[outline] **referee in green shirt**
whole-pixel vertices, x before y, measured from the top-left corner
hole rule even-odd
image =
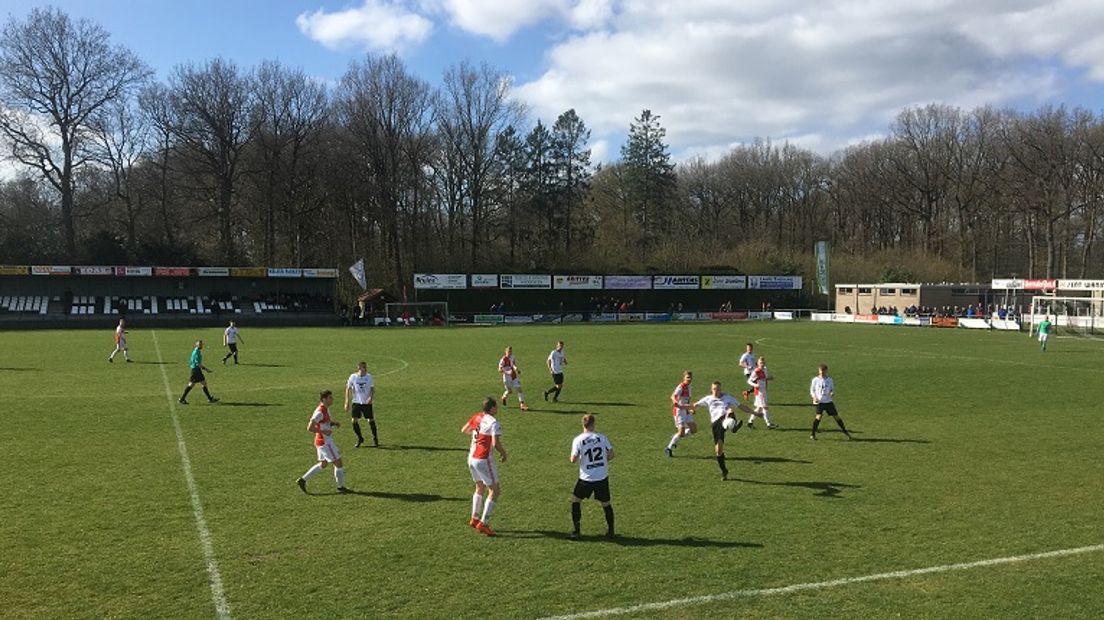
[[[212,396],[208,389],[204,373],[204,371],[210,372],[210,369],[204,366],[202,362],[202,350],[204,344],[202,340],[196,340],[190,359],[190,379],[183,393],[178,402],[183,405],[188,405],[186,397],[196,383],[201,384],[204,393],[207,397],[209,403],[213,403],[218,402],[218,399]]]

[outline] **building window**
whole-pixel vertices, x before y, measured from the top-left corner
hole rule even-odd
[[[901,295],[916,295],[916,289],[912,288],[903,288],[905,289],[901,289]]]
[[[839,288],[838,290],[838,294],[849,295],[853,294],[853,289],[851,288]]]
[[[861,295],[871,295],[871,288],[865,288],[861,287],[859,288],[858,289],[858,294]]]
[[[883,296],[895,296],[897,292],[897,289],[889,288],[881,288],[878,293]]]

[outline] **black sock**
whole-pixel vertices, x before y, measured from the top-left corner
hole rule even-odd
[[[820,424],[820,420],[819,418],[815,418],[813,423],[812,430],[812,434],[814,435],[816,434]]]
[[[376,422],[372,419],[369,420],[369,425],[374,441],[378,442],[378,438]]]
[[[837,424],[845,434],[849,433],[845,426],[844,422],[841,417],[837,416],[835,416],[835,420]]]
[[[562,389],[561,387],[557,387],[553,389],[555,393],[553,398],[558,400],[558,398]]]
[[[180,398],[180,400],[185,400],[188,394],[191,390],[193,386],[186,386],[185,390]]]
[[[716,456],[717,461],[721,471],[726,474],[728,471],[725,462],[725,456],[722,452],[722,454]]]
[[[214,398],[213,397],[210,393],[207,386],[203,385],[205,386],[201,386],[204,393],[209,400]]]
[[[363,437],[359,421],[355,420],[353,422],[353,429],[357,437],[359,442],[363,442]]]
[[[236,365],[238,362],[238,355],[236,351],[233,355],[234,361]]]
[[[227,353],[222,360],[224,362],[228,359],[234,354],[232,353]]]
[[[612,505],[608,505],[603,507],[608,528],[608,533],[612,534],[615,531],[614,526],[614,514],[613,510]]]
[[[574,532],[578,533],[580,531],[581,515],[581,504],[578,502],[571,502],[571,512]]]

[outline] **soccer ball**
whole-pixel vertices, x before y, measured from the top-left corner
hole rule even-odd
[[[725,418],[722,422],[722,427],[725,431],[732,432],[738,426],[738,421],[733,417],[730,416]]]

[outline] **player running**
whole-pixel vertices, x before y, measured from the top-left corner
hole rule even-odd
[[[235,321],[231,320],[227,328],[225,329],[223,338],[224,346],[228,347],[229,351],[222,359],[224,366],[229,358],[233,357],[235,366],[239,364],[238,355],[238,343],[244,344],[244,340],[240,335],[237,327]]]
[[[494,451],[498,452],[503,463],[507,460],[507,453],[502,442],[500,425],[496,417],[497,407],[493,398],[487,397],[484,401],[482,409],[474,414],[461,429],[461,433],[470,434],[471,444],[468,460],[469,470],[476,486],[472,499],[472,507],[469,525],[487,536],[495,536],[494,532],[489,525],[489,521],[500,493],[499,480],[494,460]]]
[[[749,341],[745,346],[745,351],[738,360],[738,364],[742,371],[744,376],[745,382],[749,382],[751,374],[755,368],[756,363],[756,359],[753,353],[753,344]],[[751,391],[746,389],[741,392],[743,400],[748,400]]]
[[[582,418],[583,432],[574,438],[569,459],[571,463],[579,463],[579,478],[572,493],[571,505],[573,528],[571,538],[576,539],[580,537],[581,511],[581,502],[593,495],[603,508],[607,526],[607,538],[615,538],[614,521],[614,514],[611,504],[608,476],[608,464],[614,457],[614,450],[608,439],[602,434],[594,431],[595,419],[594,414],[587,413]]]
[[[544,400],[548,400],[549,395],[553,395],[553,402],[557,402],[562,389],[564,379],[563,368],[567,363],[566,357],[564,353],[564,341],[558,341],[553,351],[549,355],[546,361],[547,366],[553,381],[553,386],[543,392]]]
[[[693,378],[692,372],[688,370],[684,373],[682,382],[677,385],[670,398],[672,405],[672,414],[676,430],[664,452],[669,457],[673,457],[673,451],[682,437],[696,433],[698,428],[693,415],[693,409],[691,393],[691,386]]]
[[[767,400],[767,389],[769,381],[773,379],[765,365],[765,358],[759,357],[754,368],[747,379],[749,386],[753,387],[755,396],[754,405],[754,411],[749,416],[747,423],[749,429],[754,428],[754,418],[758,416],[763,418],[766,423],[768,429],[778,428],[771,420],[769,414],[769,406]]]
[[[115,346],[114,350],[107,359],[108,363],[113,363],[113,359],[117,353],[122,352],[127,363],[133,362],[129,357],[127,346],[125,323],[125,319],[120,319],[114,333]]]
[[[327,463],[333,463],[338,493],[347,493],[341,455],[332,437],[332,429],[340,426],[339,422],[331,420],[328,409],[333,403],[332,391],[326,390],[320,393],[320,401],[313,413],[308,424],[307,430],[315,434],[314,443],[316,450],[318,462],[305,472],[296,482],[302,492],[307,493],[306,481],[325,468]]]
[[[502,405],[504,409],[507,405],[508,397],[511,392],[516,392],[519,403],[519,409],[522,411],[528,411],[530,407],[527,406],[519,378],[520,370],[513,354],[511,346],[507,346],[504,351],[504,355],[500,360],[498,366],[498,372],[501,374],[504,386],[504,391],[502,395]]]
[[[1040,346],[1040,351],[1045,352],[1047,348],[1047,344],[1050,332],[1052,328],[1052,324],[1048,317],[1044,316],[1043,320],[1038,324],[1037,331],[1037,335]]]

